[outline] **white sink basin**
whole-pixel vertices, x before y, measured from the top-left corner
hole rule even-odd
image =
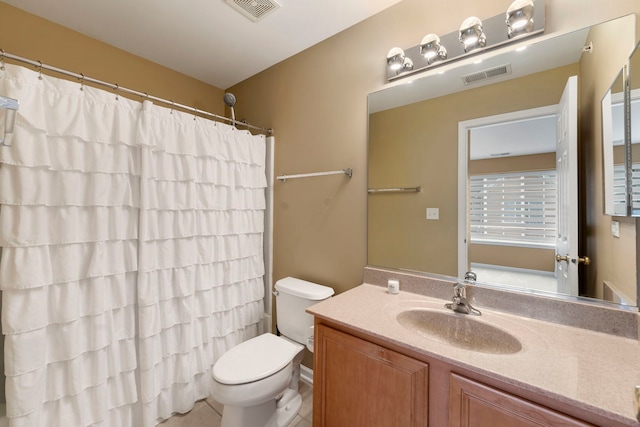
[[[519,340],[508,332],[478,320],[474,316],[426,309],[419,309],[415,308],[400,312],[396,317],[398,323],[407,329],[436,340],[461,348],[484,353],[499,354],[513,354],[522,350],[522,346]]]

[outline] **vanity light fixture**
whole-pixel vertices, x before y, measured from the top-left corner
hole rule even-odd
[[[405,55],[402,49],[398,47],[394,47],[388,52],[387,57],[387,64],[391,70],[398,71],[402,69],[405,61]]]
[[[417,45],[403,49],[395,46],[387,55],[386,75],[388,82],[414,75],[421,72],[472,56],[476,56],[480,53],[522,41],[544,33],[545,25],[545,0],[510,0],[510,5],[507,11],[491,17],[481,19],[474,16],[465,19],[459,29],[443,35],[428,33]]]
[[[482,21],[478,18],[473,16],[464,20],[459,30],[459,41],[463,44],[465,53],[477,48],[486,46],[486,36],[483,30],[483,26]]]
[[[420,46],[420,54],[426,59],[428,64],[431,64],[439,60],[443,60],[447,58],[447,51],[445,47],[441,43],[440,37],[435,34],[431,33],[425,36],[422,40]]]
[[[506,19],[508,39],[519,35],[528,33],[532,31],[534,27],[534,20],[533,20],[535,9],[533,0],[515,0],[509,7],[506,12]]]

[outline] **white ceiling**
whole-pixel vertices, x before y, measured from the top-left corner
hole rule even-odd
[[[529,119],[512,121],[474,128],[470,132],[470,160],[506,157],[555,152],[556,148],[556,118],[554,114],[550,116],[542,116]]]
[[[187,75],[221,88],[225,89],[278,63],[326,39],[400,1],[396,0],[277,0],[282,7],[254,23],[221,0],[1,0],[6,3]]]

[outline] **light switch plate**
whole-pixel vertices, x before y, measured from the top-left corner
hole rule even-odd
[[[618,221],[611,221],[611,233],[613,237],[620,237],[620,222]]]
[[[426,219],[433,220],[438,220],[439,218],[439,208],[427,208],[426,211]]]

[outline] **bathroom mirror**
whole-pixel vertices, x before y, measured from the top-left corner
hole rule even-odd
[[[602,123],[603,182],[604,196],[604,213],[608,215],[624,216],[628,214],[626,175],[626,163],[625,102],[625,67],[618,74],[612,85],[606,93],[601,103]]]
[[[640,45],[636,47],[630,58],[628,71],[629,101],[630,111],[629,116],[630,128],[631,158],[629,166],[631,170],[631,212],[632,216],[640,216]]]
[[[602,240],[612,236],[590,236],[589,215],[595,205],[608,233],[610,217],[602,215],[602,159],[598,158],[597,173],[591,174],[592,150],[602,157],[601,130],[593,122],[601,120],[601,101],[635,46],[635,14],[566,34],[544,36],[427,71],[419,78],[401,80],[369,96],[368,265],[457,277],[467,269],[478,270],[478,282],[529,292],[592,298],[635,306],[637,299],[635,252],[635,223],[623,223],[621,235],[613,245]],[[555,138],[555,124],[565,121],[563,114],[557,112],[565,86],[572,76],[577,76],[579,125],[576,157],[579,164],[570,170],[576,181],[571,189],[580,201],[571,217],[552,212],[567,204],[563,195],[567,187],[554,184],[556,153],[541,140],[550,133]],[[469,232],[472,211],[460,207],[470,200],[472,179],[487,193],[505,190],[516,185],[526,189],[517,202],[509,201],[509,209],[516,211],[523,231],[520,239],[511,238],[513,230],[501,230],[503,237],[491,237],[482,242]],[[579,250],[574,253],[561,252],[551,238],[557,234],[558,223],[576,225]],[[599,276],[601,268],[595,268],[595,261],[606,262],[605,256],[626,263],[614,279]],[[558,277],[574,269],[579,280],[575,291],[568,292],[558,285]],[[477,155],[471,141],[468,154],[459,155],[459,140],[490,141]],[[623,292],[618,298],[609,298],[604,284],[614,282]],[[507,217],[513,213],[503,210],[491,213],[495,205],[489,202],[483,215]],[[469,168],[469,177],[464,181],[458,179],[458,171],[464,167]],[[609,40],[620,47],[612,58]],[[472,128],[460,126],[464,122],[478,124]],[[588,259],[591,248],[597,259]],[[485,231],[495,225],[489,221]],[[591,43],[592,51],[583,49]],[[462,204],[459,194],[466,196]],[[620,245],[626,249],[615,252]]]

